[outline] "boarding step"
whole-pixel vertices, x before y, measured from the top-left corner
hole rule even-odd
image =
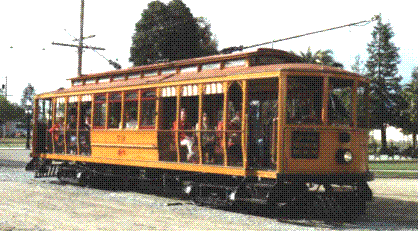
[[[59,170],[59,165],[41,165],[37,170],[36,168],[35,174],[35,178],[43,178],[52,177],[56,177]]]

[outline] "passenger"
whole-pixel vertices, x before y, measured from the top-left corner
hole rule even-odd
[[[198,123],[197,125],[196,123],[196,128],[195,128],[197,131],[202,130],[201,135],[201,139],[202,155],[204,155],[205,159],[205,163],[214,163],[214,158],[215,138],[215,134],[212,132],[208,132],[208,130],[214,129],[209,127],[207,113],[203,113],[202,117],[201,130]]]
[[[235,131],[228,136],[228,141],[227,145],[228,149],[228,153],[232,154],[232,155],[228,157],[231,161],[232,163],[237,164],[242,162],[241,141],[241,137],[239,132],[241,129],[241,113],[240,111],[236,111],[233,117],[228,126],[229,130]]]
[[[68,139],[68,150],[70,154],[75,154],[77,151],[77,134],[76,136],[77,123],[76,116],[73,114],[71,114],[70,117],[69,122],[67,126],[67,130],[69,135],[67,139]]]
[[[84,121],[83,125],[80,126],[80,129],[86,131],[90,131],[91,127],[91,116],[87,115],[85,118],[85,123]]]
[[[191,128],[190,127],[189,125],[186,121],[187,114],[185,109],[183,107],[180,111],[180,118],[178,122],[174,121],[172,130],[177,131],[178,129],[179,133],[178,134],[181,146],[186,146],[188,150],[187,159],[188,162],[195,154],[192,150],[193,144],[193,139],[189,136],[187,136],[186,132],[183,130],[187,130]]]
[[[80,125],[80,133],[79,137],[80,141],[79,140],[80,145],[80,149],[81,155],[90,155],[90,138],[91,122],[91,117],[92,116],[88,115],[85,117],[85,121],[84,123]]]
[[[63,134],[60,133],[62,132],[64,127],[63,124],[63,117],[57,117],[56,121],[49,130],[48,130],[52,137],[54,144],[56,153],[60,153],[63,152],[64,143],[63,142]]]
[[[70,117],[69,122],[67,126],[67,130],[75,130],[77,129],[77,125],[76,116],[73,114],[71,114]]]
[[[49,132],[52,136],[54,141],[57,142],[58,142],[59,138],[59,131],[62,131],[63,125],[62,127],[63,122],[62,124],[63,118],[61,117],[57,117],[57,120],[49,130],[48,130]]]
[[[234,113],[234,117],[231,119],[230,124],[230,130],[241,130],[241,113],[240,111],[237,111]]]
[[[133,115],[129,113],[126,114],[126,121],[125,119],[126,126],[124,126],[128,129],[134,129],[138,128],[138,124],[137,121]]]

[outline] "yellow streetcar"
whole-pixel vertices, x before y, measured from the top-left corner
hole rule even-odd
[[[348,211],[355,213],[364,209],[365,202],[373,197],[367,182],[373,178],[368,169],[367,147],[368,135],[368,80],[360,75],[338,68],[314,64],[304,64],[300,57],[284,51],[271,49],[259,49],[255,51],[220,55],[168,62],[86,75],[70,79],[71,87],[37,95],[35,99],[33,149],[31,155],[33,159],[27,168],[36,171],[36,177],[57,177],[62,180],[77,181],[83,184],[92,184],[107,176],[112,176],[128,184],[133,179],[150,179],[166,190],[182,189],[198,203],[213,202],[224,204],[234,204],[240,201],[259,201],[274,205],[317,203],[340,213]]]

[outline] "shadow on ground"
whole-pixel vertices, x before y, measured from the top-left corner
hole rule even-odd
[[[364,214],[353,220],[346,221],[342,222],[321,217],[320,213],[306,212],[307,208],[302,208],[298,210],[291,210],[280,207],[268,207],[264,205],[252,204],[247,204],[237,207],[215,207],[211,206],[212,209],[241,214],[261,217],[278,220],[278,222],[295,225],[303,227],[327,228],[341,230],[350,230],[354,229],[363,230],[395,230],[418,229],[418,202],[375,196],[373,201],[367,203],[367,208]],[[180,203],[167,204],[167,206],[181,206],[185,204],[190,204],[190,200],[177,192],[167,192],[163,191],[161,185],[150,182],[138,181],[131,181],[122,185],[120,181],[110,180],[106,180],[89,187],[105,190],[120,192],[133,192],[154,195],[163,198],[175,199],[182,202]],[[23,161],[7,160],[0,159],[0,167],[16,169],[24,168],[27,163]],[[48,182],[52,184],[65,184],[54,178],[49,178]]]
[[[311,212],[306,212],[304,208],[296,210],[291,210],[280,207],[269,207],[264,205],[254,204],[245,204],[238,207],[225,207],[207,206],[214,209],[241,214],[262,217],[271,219],[275,219],[279,222],[304,227],[328,228],[332,229],[345,230],[359,229],[362,230],[380,230],[384,229],[395,230],[418,229],[418,202],[409,201],[379,197],[374,197],[373,201],[367,203],[367,208],[364,214],[358,216],[357,218],[348,220],[344,218],[330,219],[321,217],[321,213],[316,210],[311,210]],[[108,181],[105,181],[100,184],[97,184],[92,187],[99,189],[115,191],[137,192],[143,194],[149,194],[164,198],[176,199],[182,201],[182,203],[174,203],[170,206],[180,206],[186,204],[191,204],[190,199],[176,192],[164,192],[159,185],[151,184],[148,182],[131,182],[127,185],[123,185]],[[55,184],[64,184],[57,180],[49,182]]]

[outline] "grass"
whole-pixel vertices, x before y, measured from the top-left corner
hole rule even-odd
[[[410,172],[395,171],[393,172],[385,172],[373,171],[374,176],[378,178],[418,178],[418,173]]]
[[[392,162],[387,161],[380,163],[372,162],[374,163],[369,163],[369,168],[372,170],[418,170],[418,162]]]
[[[26,138],[0,138],[0,148],[25,148],[26,146]]]
[[[386,161],[379,163],[377,162],[369,163],[369,167],[372,172],[374,173],[375,177],[390,178],[418,178],[418,173],[416,172],[406,172],[403,170],[418,170],[418,161],[408,162],[395,162]],[[378,171],[379,170],[395,170],[390,172],[382,171]],[[378,170],[376,171],[372,171],[374,170]]]

